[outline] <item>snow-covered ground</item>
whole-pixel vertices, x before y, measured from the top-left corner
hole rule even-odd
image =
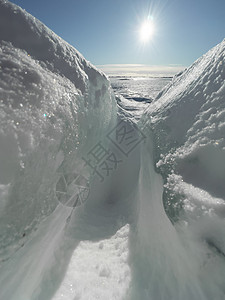
[[[128,116],[135,122],[140,119],[144,111],[161,90],[171,81],[171,77],[127,77],[123,76],[119,77],[110,77],[111,84],[116,96],[117,102],[119,106],[119,109],[122,114],[126,113],[127,117]]]
[[[147,82],[154,79],[142,79],[141,84],[126,81],[127,91],[122,95],[114,95],[108,79],[87,61],[76,50],[23,10],[5,0],[0,0],[0,125],[0,299],[15,300],[93,300],[97,299],[156,300],[221,300],[225,298],[225,191],[224,187],[225,169],[225,41],[215,47],[181,74],[177,75],[155,98],[156,90],[150,88]],[[162,84],[157,78],[157,86]],[[154,93],[149,95],[148,90]]]
[[[71,299],[102,299],[106,298],[111,299],[124,299],[127,293],[129,287],[131,275],[128,263],[128,247],[129,225],[127,224],[118,230],[112,237],[95,242],[89,241],[82,241],[74,252],[62,283],[52,300]]]

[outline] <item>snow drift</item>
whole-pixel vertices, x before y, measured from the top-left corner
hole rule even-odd
[[[174,77],[173,81],[160,93],[152,105],[148,107],[147,114],[151,121],[151,127],[155,134],[155,158],[157,165],[165,180],[170,179],[169,182],[176,179],[180,182],[181,177],[185,182],[203,190],[212,196],[220,202],[218,198],[225,199],[224,179],[225,177],[225,120],[224,116],[225,112],[225,40],[212,49],[206,54],[195,62],[190,68]],[[168,176],[171,172],[181,176]]]
[[[142,283],[146,282],[144,287],[145,293],[142,299],[224,299],[225,287],[225,264],[224,257],[225,251],[224,226],[225,196],[224,192],[225,164],[225,139],[224,121],[225,103],[225,40],[198,60],[188,69],[174,77],[171,83],[159,94],[146,111],[142,119],[142,128],[152,132],[153,136],[153,143],[152,156],[157,172],[161,174],[164,182],[164,190],[160,184],[158,192],[154,192],[156,185],[152,186],[152,179],[149,180],[146,196],[143,195],[147,184],[141,187],[139,200],[141,207],[140,214],[137,221],[137,231],[135,235],[142,244],[150,243],[147,247],[142,246],[143,249],[148,249],[147,255],[144,251],[141,255],[145,265],[149,260],[149,273],[145,274]],[[160,199],[157,199],[161,189],[164,207],[159,207]],[[165,217],[165,210],[172,223],[163,224]],[[143,237],[144,229],[148,228],[147,237]],[[157,277],[163,287],[157,285]],[[153,217],[147,221],[146,214]],[[146,181],[146,170],[142,180]],[[139,271],[139,275],[143,273],[144,267]],[[140,254],[140,246],[136,252]],[[151,171],[152,176],[155,171]],[[151,277],[150,282],[147,278]],[[157,220],[153,219],[157,216]]]
[[[0,261],[5,261],[14,253],[25,244],[32,232],[37,229],[41,221],[53,212],[59,203],[55,195],[55,186],[61,174],[68,174],[75,171],[79,172],[83,166],[81,158],[90,147],[99,138],[115,123],[116,113],[116,106],[109,82],[104,75],[83,58],[81,54],[36,19],[20,8],[7,1],[0,0],[0,7],[0,109],[0,193],[1,197],[0,234]]]

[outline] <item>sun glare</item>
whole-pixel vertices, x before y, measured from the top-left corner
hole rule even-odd
[[[142,24],[139,32],[141,41],[145,43],[149,41],[152,37],[154,33],[154,25],[153,21],[148,19],[149,20],[144,21]]]

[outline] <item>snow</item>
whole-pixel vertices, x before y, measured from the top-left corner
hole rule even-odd
[[[130,269],[127,263],[128,259],[128,242],[129,226],[127,225],[118,230],[117,233],[110,238],[95,242],[87,241],[81,242],[71,257],[71,261],[63,281],[53,300],[70,299],[103,299],[107,297],[110,299],[123,299],[127,292],[130,281]]]
[[[128,78],[121,76],[121,77],[117,76],[115,77],[111,77],[110,79],[113,89],[115,93],[117,102],[119,106],[119,112],[123,115],[125,114],[127,118],[129,118],[135,123],[140,120],[141,116],[142,116],[144,111],[152,101],[165,85],[171,81],[170,77],[155,78],[147,77],[128,77]]]
[[[157,143],[161,157],[158,156],[157,166],[163,168],[172,165],[172,169],[183,177],[185,181],[205,190],[214,196],[225,198],[224,181],[225,172],[224,157],[225,142],[224,119],[224,87],[225,73],[224,69],[225,61],[225,40],[197,61],[181,75],[173,79],[173,83],[169,84],[148,109],[148,114],[151,118],[151,125],[157,137],[156,143]]]
[[[142,119],[142,127],[152,131],[154,142],[153,155],[157,170],[162,176],[164,185],[163,200],[165,210],[185,247],[181,252],[189,257],[183,257],[181,265],[187,261],[192,270],[192,278],[200,289],[189,296],[187,291],[182,295],[182,299],[190,298],[199,299],[224,299],[224,274],[225,270],[224,259],[225,248],[224,237],[224,208],[225,192],[224,188],[225,168],[225,152],[224,141],[225,133],[223,125],[224,121],[225,97],[224,91],[225,69],[225,39],[199,59],[190,67],[182,73],[174,77],[171,83],[166,86],[146,110]],[[170,270],[170,274],[178,272],[173,265]],[[191,279],[187,277],[184,281],[185,285]],[[170,243],[175,244],[170,233]],[[168,249],[164,255],[171,255]],[[181,276],[188,276],[183,270]],[[168,238],[169,234],[160,234],[164,236]],[[189,286],[194,286],[193,281]],[[159,297],[164,300],[164,295]],[[177,251],[177,245],[173,251]],[[174,295],[169,298],[175,299]]]
[[[44,218],[52,213],[58,204],[55,194],[55,185],[61,173],[68,173],[82,169],[81,156],[88,150],[95,140],[106,132],[116,120],[116,103],[109,82],[106,77],[89,63],[71,46],[65,42],[36,19],[18,7],[6,1],[0,1],[1,44],[0,57],[0,104],[1,108],[0,115],[0,142],[1,146],[0,155],[0,184],[10,191],[6,200],[1,202],[7,202],[5,210],[1,214],[1,251],[2,259],[7,259],[18,243],[24,243],[30,234]]]
[[[151,101],[146,101],[142,86],[137,92],[126,90],[132,99],[126,99],[120,95],[114,96],[108,78],[84,59],[82,55],[36,19],[18,7],[5,0],[0,0],[0,38],[1,42],[0,55],[0,220],[0,298],[11,300],[73,300],[77,299],[178,300],[223,300],[225,293],[225,240],[224,236],[225,192],[224,184],[225,168],[225,84],[225,40],[213,48],[185,71],[176,75],[170,83]],[[101,181],[85,168],[85,160],[91,149],[105,151],[119,157],[118,166]],[[135,141],[142,137],[137,147],[130,153],[121,154],[129,144],[125,138],[119,146],[113,141],[121,124],[128,132],[134,130]],[[89,192],[88,199],[79,199],[79,206],[74,207],[60,200],[58,194],[63,193],[73,199],[80,187]]]

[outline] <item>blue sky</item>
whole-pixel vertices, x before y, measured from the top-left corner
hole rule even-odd
[[[13,2],[25,9],[40,20],[77,49],[90,61],[95,65],[114,64],[136,64],[168,66],[188,66],[195,60],[225,38],[225,0],[159,0],[155,1],[139,0],[48,0],[30,1],[32,0],[13,0]],[[138,31],[142,22],[146,19],[149,14],[153,18],[155,26],[155,32],[151,40],[145,45],[141,44]]]

